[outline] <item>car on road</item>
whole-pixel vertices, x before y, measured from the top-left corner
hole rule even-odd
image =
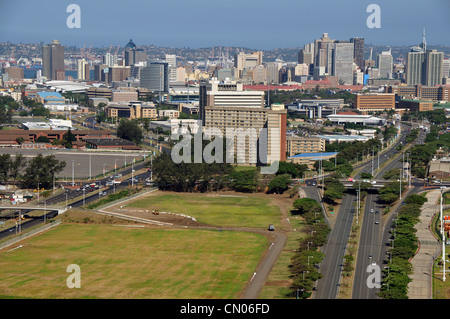
[[[270,224],[268,228],[269,231],[274,231],[274,225]]]
[[[375,221],[375,224],[379,224],[379,221]]]
[[[372,207],[370,210],[370,213],[373,213],[374,211],[374,209]]]

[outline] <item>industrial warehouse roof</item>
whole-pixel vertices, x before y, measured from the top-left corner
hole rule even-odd
[[[53,89],[59,92],[84,92],[92,86],[83,83],[71,81],[58,81],[54,80],[56,81],[48,81],[42,86],[44,86],[48,88]]]
[[[358,140],[365,141],[369,139],[367,136],[357,135],[318,135],[318,137],[320,137],[329,141],[349,141]]]

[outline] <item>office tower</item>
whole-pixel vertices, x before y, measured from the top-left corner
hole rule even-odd
[[[286,158],[286,111],[283,106],[270,108],[264,107],[264,91],[244,91],[242,83],[230,82],[208,81],[200,84],[199,93],[199,116],[202,125],[205,129],[212,128],[220,130],[225,137],[227,130],[233,129],[241,129],[255,132],[257,141],[260,137],[260,130],[264,128],[268,129],[269,137],[267,143],[268,151],[264,156],[263,162],[267,160],[270,163],[276,160],[284,161]],[[256,164],[257,160],[258,146],[247,137],[244,142],[234,138],[234,163],[238,163],[240,158],[243,160],[242,164]],[[276,130],[280,135],[275,138]],[[243,159],[238,154],[244,154]],[[254,157],[250,154],[257,155]]]
[[[104,74],[105,80],[106,83],[106,79],[108,83],[116,82],[120,82],[126,80],[129,76],[130,78],[130,67],[128,66],[114,66],[112,67],[106,67],[102,70],[105,75]]]
[[[328,52],[328,45],[335,42],[335,40],[333,40],[328,37],[328,33],[324,33],[320,39],[315,40],[314,45],[314,54],[315,66],[325,66],[325,72],[328,73],[330,72],[327,70]]]
[[[443,66],[444,56],[443,52],[437,52],[436,50],[426,51],[428,52],[416,51],[408,52],[406,69],[407,83],[408,85],[412,85],[421,84],[427,86],[431,86],[438,85],[442,83],[443,73]]]
[[[234,66],[237,70],[237,76],[240,78],[242,75],[242,71],[246,68],[252,68],[262,64],[263,62],[263,55],[262,51],[258,51],[250,54],[247,54],[243,52],[239,52],[239,53],[235,55],[234,64]]]
[[[425,81],[422,85],[429,86],[433,86],[442,84],[443,74],[443,68],[444,52],[437,52],[437,50],[430,50],[425,53]]]
[[[280,66],[278,62],[269,62],[265,64],[266,74],[266,80],[268,84],[275,84],[279,83],[279,76]]]
[[[131,38],[128,43],[125,47],[125,52],[124,56],[125,62],[125,66],[129,66],[140,63],[141,62],[146,62],[147,60],[147,56],[144,50],[140,48],[138,48]]]
[[[329,43],[327,46],[328,51],[327,54],[328,59],[325,71],[327,73],[338,77],[339,84],[344,85],[353,85],[353,76],[354,44],[349,42],[336,41],[333,43]]]
[[[364,38],[359,37],[355,37],[350,39],[350,42],[354,44],[354,61],[361,71],[364,71],[365,67],[364,62]]]
[[[412,85],[421,84],[427,86],[432,86],[442,84],[444,56],[443,52],[437,52],[437,50],[427,50],[426,48],[425,29],[423,32],[421,45],[417,46],[413,46],[407,56],[406,74],[407,84]]]
[[[176,55],[170,54],[166,54],[165,56],[165,60],[167,64],[168,62],[169,72],[169,77],[168,75],[169,82],[175,82],[177,79],[177,68]]]
[[[169,70],[168,63],[164,62],[151,62],[146,64],[148,65],[142,68],[140,72],[140,87],[149,89],[150,91],[157,92],[168,92],[169,90],[168,78],[169,74]]]
[[[391,50],[387,51],[384,51],[380,54],[377,57],[377,66],[379,70],[381,79],[382,78],[390,79],[392,78],[393,66],[393,58],[391,52]]]
[[[116,66],[118,65],[118,56],[110,53],[106,53],[103,57],[103,64],[104,64],[109,67]]]
[[[450,77],[450,59],[448,58],[444,58],[443,61],[443,78],[446,77]]]
[[[300,49],[298,56],[298,63],[301,64],[308,64],[308,65],[313,63],[313,52],[310,52],[305,49]]]
[[[52,80],[61,79],[61,71],[65,72],[64,71],[64,47],[60,44],[59,40],[53,40],[51,44],[43,45],[42,49],[43,59],[42,57],[43,76],[47,78],[47,80]],[[57,79],[57,70],[59,75]]]
[[[81,80],[85,80],[87,76],[86,71],[86,66],[88,65],[85,59],[78,59],[77,62],[77,79]]]
[[[407,54],[406,74],[407,84],[410,85],[422,84],[423,82],[424,65],[425,57],[425,53],[418,51],[412,51]]]

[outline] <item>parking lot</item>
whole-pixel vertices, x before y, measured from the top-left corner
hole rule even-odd
[[[140,152],[110,151],[106,152],[69,150],[34,150],[26,149],[2,148],[1,153],[8,153],[12,155],[19,153],[24,155],[28,159],[37,156],[39,153],[45,156],[53,154],[56,159],[67,162],[63,171],[56,176],[58,178],[64,178],[71,179],[72,175],[76,178],[85,178],[92,177],[103,174],[105,170],[110,172],[117,168],[123,167],[125,164],[130,165],[134,159],[137,162],[143,159],[145,153],[147,157],[149,153]]]

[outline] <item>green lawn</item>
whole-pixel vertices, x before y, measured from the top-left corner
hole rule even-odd
[[[0,298],[152,298],[178,299],[183,298],[237,298],[256,267],[263,251],[267,248],[269,242],[261,235],[243,232],[178,229],[155,229],[92,224],[63,224],[50,231],[21,242],[24,247],[8,252],[4,249],[0,254]],[[77,264],[81,270],[81,288],[67,288],[66,281],[69,274],[66,270],[69,264]]]
[[[269,197],[246,195],[242,197],[235,197],[207,196],[203,194],[195,194],[173,193],[169,194],[161,193],[154,195],[129,203],[127,207],[141,208],[150,210],[157,209],[161,211],[188,215],[196,218],[198,222],[204,223],[209,225],[224,226],[266,227],[270,224],[274,224],[277,228],[280,224],[280,208],[272,203]]]

